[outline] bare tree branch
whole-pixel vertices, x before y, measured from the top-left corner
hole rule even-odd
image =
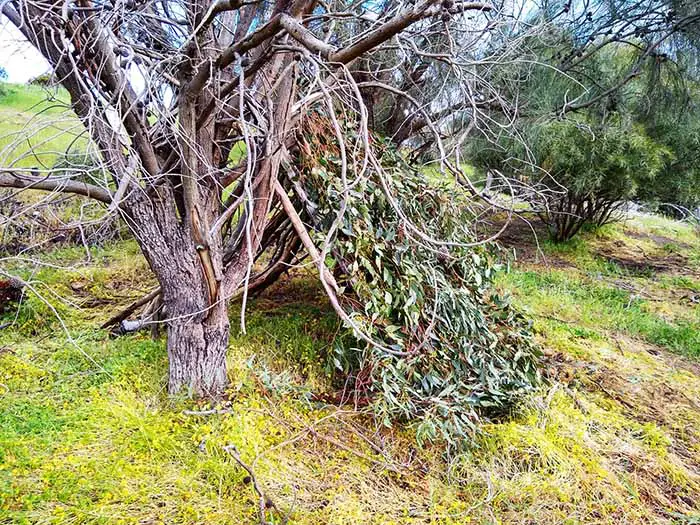
[[[13,171],[0,170],[0,187],[20,189],[31,189],[74,194],[95,199],[109,205],[112,201],[112,193],[107,189],[83,182],[73,180],[66,178],[60,178],[47,175],[45,177],[23,174]]]

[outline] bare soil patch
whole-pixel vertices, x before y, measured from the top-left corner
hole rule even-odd
[[[631,247],[620,241],[616,241],[611,244],[605,244],[596,249],[596,254],[610,263],[614,263],[622,269],[631,274],[642,275],[652,275],[656,273],[687,274],[694,272],[688,265],[688,258],[682,255],[674,253],[662,254],[650,254],[637,247]]]
[[[549,235],[547,231],[546,226],[539,221],[535,220],[528,222],[517,218],[512,221],[498,239],[499,244],[506,249],[511,249],[515,251],[516,261],[526,264],[541,264],[550,268],[563,268],[572,267],[572,264],[566,260],[556,255],[545,255],[540,246],[541,243],[548,239]],[[494,224],[492,233],[494,233],[503,226],[500,224]]]
[[[683,249],[688,249],[692,247],[687,243],[681,242],[665,236],[628,229],[624,229],[624,234],[629,237],[642,240],[649,240],[662,247],[671,244]]]

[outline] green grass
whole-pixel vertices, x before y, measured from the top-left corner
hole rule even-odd
[[[700,359],[700,312],[689,312],[688,318],[675,319],[672,323],[649,310],[650,302],[637,296],[631,292],[588,278],[577,277],[566,271],[516,271],[504,278],[504,283],[534,314],[572,323],[599,333],[620,332],[633,336],[639,336],[651,343],[666,347],[673,351]]]
[[[635,219],[624,224],[614,224],[576,237],[565,243],[543,242],[542,247],[546,256],[557,256],[572,265],[563,269],[536,267],[521,267],[501,279],[501,284],[519,298],[520,303],[536,317],[569,324],[602,335],[619,333],[639,338],[677,353],[700,359],[700,311],[692,301],[693,292],[700,289],[700,275],[692,261],[700,249],[700,239],[691,226],[651,216],[648,223]],[[667,259],[673,263],[668,266],[670,274],[655,270],[655,265],[665,268]],[[616,256],[630,266],[622,265],[601,253]],[[685,258],[688,262],[681,265],[673,257]],[[678,274],[673,271],[684,271],[688,274]],[[669,226],[662,230],[660,225]]]
[[[419,449],[409,427],[383,428],[361,413],[316,402],[312,394],[333,391],[327,363],[339,325],[312,276],[298,275],[252,301],[247,314],[247,334],[238,331],[240,310],[231,308],[232,336],[229,352],[230,400],[221,414],[206,416],[186,415],[183,410],[207,408],[208,404],[168,398],[164,389],[167,367],[164,341],[141,334],[113,338],[96,327],[109,313],[154,285],[133,241],[116,243],[93,250],[90,264],[83,264],[84,252],[77,248],[58,249],[41,256],[52,268],[19,261],[8,268],[79,306],[58,306],[73,339],[69,342],[49,308],[35,296],[27,298],[15,326],[0,333],[0,524],[256,523],[255,498],[242,470],[222,448],[234,443],[247,463],[254,464],[261,485],[290,516],[289,523],[495,524],[500,523],[686,523],[698,516],[700,433],[693,422],[700,418],[700,377],[668,351],[696,356],[698,319],[693,306],[671,308],[674,318],[662,318],[650,301],[631,297],[630,292],[610,284],[610,279],[625,280],[658,292],[696,283],[690,276],[634,276],[598,260],[594,243],[611,240],[598,237],[585,244],[544,248],[575,262],[567,271],[519,266],[498,284],[515,292],[515,302],[534,314],[539,337],[548,357],[544,368],[551,382],[506,419],[487,424],[469,452],[446,459],[438,446]],[[667,293],[663,306],[672,306],[674,294]],[[613,240],[633,241],[617,231]],[[398,473],[383,467],[388,460]]]
[[[41,169],[49,168],[68,152],[77,153],[84,151],[88,143],[88,139],[82,125],[70,110],[67,93],[60,91],[55,93],[38,86],[27,86],[5,85],[4,94],[0,94],[0,167],[35,167]]]

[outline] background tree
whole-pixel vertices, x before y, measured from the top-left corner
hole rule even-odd
[[[700,143],[700,92],[698,84],[698,72],[695,54],[681,54],[672,61],[662,57],[648,64],[637,81],[639,95],[635,99],[632,109],[635,120],[645,127],[648,134],[672,153],[653,183],[640,188],[639,199],[660,206],[662,211],[682,217],[695,213],[700,201],[700,158],[698,154]]]
[[[609,116],[606,122],[592,125],[584,121],[567,120],[562,122],[552,122],[537,129],[533,145],[537,158],[537,162],[547,173],[541,180],[546,186],[551,179],[556,185],[539,214],[543,221],[549,226],[552,237],[556,242],[570,239],[586,224],[598,227],[620,218],[618,214],[630,200],[636,196],[639,188],[652,183],[662,168],[669,152],[646,135],[641,127],[627,121],[617,113]],[[567,188],[557,196],[557,188]]]
[[[673,200],[669,189],[675,187],[679,199],[688,202],[698,191],[689,153],[693,143],[691,107],[687,83],[692,80],[696,68],[694,54],[688,52],[697,42],[699,10],[696,4],[684,2],[638,2],[621,0],[613,2],[543,2],[528,15],[533,23],[539,22],[543,29],[521,48],[532,60],[519,60],[513,68],[504,69],[498,78],[505,78],[500,91],[520,100],[514,122],[523,139],[513,141],[514,133],[500,134],[495,142],[482,132],[466,149],[470,159],[489,180],[497,172],[528,181],[524,186],[510,181],[493,189],[515,193],[528,202],[548,224],[554,237],[561,241],[575,234],[584,223],[600,224],[612,219],[625,200],[637,197],[648,201]],[[627,134],[627,143],[615,142],[615,133]],[[505,123],[511,119],[494,112],[493,119]],[[671,134],[682,129],[689,131],[676,141]]]
[[[7,79],[8,78],[6,70],[0,66],[0,96],[2,96],[5,92],[5,87],[3,84]]]

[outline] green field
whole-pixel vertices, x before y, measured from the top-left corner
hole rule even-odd
[[[55,91],[39,86],[23,86],[4,84],[0,93],[0,167],[13,167],[46,169],[52,167],[56,161],[69,153],[76,153],[84,151],[88,140],[81,124],[69,108],[68,95],[61,90]]]

